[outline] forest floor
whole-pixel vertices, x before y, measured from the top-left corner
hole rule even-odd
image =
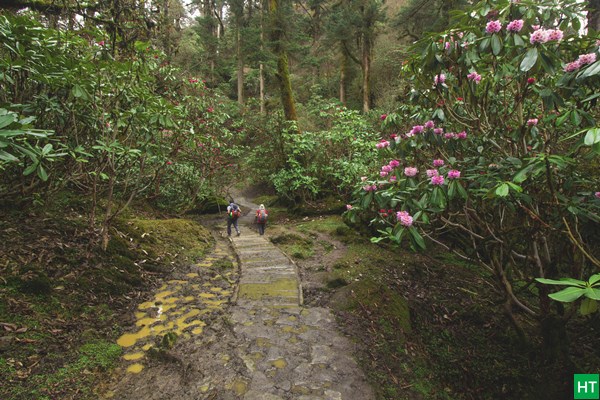
[[[133,381],[144,374],[168,393],[177,384],[181,390],[171,398],[241,399],[250,389],[247,379],[231,379],[234,372],[260,363],[259,350],[248,352],[258,358],[231,357],[231,346],[237,346],[236,321],[229,302],[239,281],[236,253],[222,235],[225,224],[222,214],[197,216],[190,219],[158,217],[148,210],[125,215],[117,224],[107,253],[94,253],[88,243],[85,219],[71,198],[68,207],[58,204],[62,219],[52,218],[52,211],[9,214],[0,224],[0,398],[13,400],[48,399],[146,398]],[[541,361],[535,340],[529,347],[521,346],[500,312],[501,308],[489,276],[476,267],[437,250],[419,254],[375,245],[348,226],[332,211],[342,205],[316,205],[305,216],[292,215],[287,209],[270,204],[267,196],[252,201],[267,204],[271,215],[265,238],[294,260],[302,284],[305,307],[323,309],[335,316],[333,323],[347,340],[377,399],[561,399],[570,396],[572,373]],[[208,372],[228,364],[227,395],[221,396]],[[149,319],[161,321],[164,331],[151,333],[143,329]],[[290,398],[311,395],[300,384]],[[269,373],[277,375],[277,358],[266,358],[274,363]],[[180,385],[193,377],[197,385]],[[263,324],[278,324],[275,316]]]

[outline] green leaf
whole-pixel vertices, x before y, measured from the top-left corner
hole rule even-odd
[[[586,286],[586,282],[569,278],[564,279],[560,280],[556,280],[543,278],[535,278],[535,280],[539,282],[544,284],[555,285],[576,286],[580,287],[582,288]]]
[[[588,281],[589,285],[593,286],[597,283],[600,282],[600,274],[595,274],[590,277]]]
[[[589,298],[584,298],[580,306],[580,314],[585,316],[593,313],[597,311],[598,309],[598,302]]]
[[[490,40],[492,40],[488,37],[486,37],[480,42],[479,49],[480,52],[483,53],[486,51],[490,44]]]
[[[586,291],[585,296],[588,298],[595,300],[600,300],[600,289],[588,288],[586,288]]]
[[[582,79],[595,75],[600,74],[600,61],[597,61],[593,64],[592,64],[577,75],[577,79]]]
[[[503,184],[497,187],[495,191],[495,194],[500,197],[505,197],[507,196],[509,192],[509,188],[508,184],[504,183]]]
[[[362,208],[368,208],[368,207],[371,203],[373,199],[373,192],[369,192],[363,199],[362,204]]]
[[[462,198],[466,200],[468,196],[467,192],[464,187],[463,187],[461,183],[457,183],[457,190],[459,194]]]
[[[495,56],[496,56],[501,52],[502,48],[502,44],[501,40],[497,34],[493,34],[491,38],[492,51]]]
[[[5,127],[9,125],[15,121],[15,117],[14,114],[6,114],[8,115],[4,115],[0,116],[0,129]]]
[[[408,229],[414,241],[420,248],[424,249],[426,248],[425,243],[423,238],[418,232],[414,226],[412,226]]]
[[[600,128],[593,128],[587,131],[584,141],[585,145],[590,146],[594,145],[596,143],[600,142]]]
[[[577,287],[569,287],[557,292],[549,295],[549,297],[556,301],[565,302],[572,302],[576,300],[585,294],[586,289]]]
[[[36,171],[38,163],[35,163],[30,165],[23,171],[23,175],[27,176],[28,175],[29,175],[35,171]]]
[[[11,154],[5,151],[1,150],[0,151],[0,160],[3,160],[9,162],[18,162],[19,160],[18,158]]]
[[[39,177],[42,181],[47,181],[48,177],[48,175],[45,169],[41,163],[40,163],[37,169],[37,173]]]
[[[537,48],[533,47],[533,48],[529,49],[520,65],[520,70],[524,72],[526,72],[530,70],[536,63],[538,58],[538,52]]]
[[[525,46],[525,43],[519,34],[515,33],[514,36],[514,41],[516,46],[523,47]]]

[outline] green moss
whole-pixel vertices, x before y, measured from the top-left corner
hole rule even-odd
[[[213,267],[217,269],[223,270],[227,269],[231,269],[235,266],[234,265],[230,258],[225,257],[221,257],[223,258],[218,259],[213,262]]]
[[[178,337],[176,333],[174,332],[168,332],[162,338],[160,347],[163,349],[169,349],[173,348],[173,347],[177,341]]]

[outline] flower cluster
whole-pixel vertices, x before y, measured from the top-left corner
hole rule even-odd
[[[481,75],[474,71],[467,75],[467,79],[471,80],[478,84],[481,80],[482,79]]]
[[[451,169],[453,170],[449,170],[447,175],[448,179],[456,179],[460,178],[461,173],[459,170]]]
[[[390,172],[400,164],[398,160],[391,160],[388,165],[385,165],[381,167],[380,176],[383,177],[387,176]]]
[[[376,144],[376,148],[379,149],[380,149],[391,146],[390,145],[390,143],[386,140],[382,140]]]
[[[578,59],[574,61],[567,64],[564,69],[567,72],[573,72],[586,65],[591,64],[595,62],[597,58],[596,53],[590,53],[586,54],[578,55]]]
[[[530,126],[536,126],[538,123],[538,119],[536,118],[532,118],[527,121],[527,125]]]
[[[600,199],[600,191],[594,193],[595,197]]]
[[[432,176],[430,181],[432,185],[436,186],[440,186],[443,185],[445,180],[443,176],[439,175],[436,175]]]
[[[396,217],[399,222],[405,227],[409,227],[413,225],[413,219],[408,212],[404,211],[400,211],[396,213]]]
[[[434,83],[437,87],[437,85],[445,83],[446,79],[446,75],[442,73],[441,73],[434,76]]]
[[[372,184],[374,185],[367,185],[363,186],[363,190],[367,192],[376,191],[377,189],[377,185]]]
[[[418,171],[419,170],[415,167],[406,167],[404,170],[404,174],[408,177],[413,177],[417,175]]]
[[[524,22],[523,20],[514,20],[510,21],[506,28],[508,32],[518,32],[523,28]]]
[[[543,28],[539,28],[534,30],[530,35],[530,44],[541,43],[545,43],[551,41],[561,41],[564,35],[560,29],[551,29],[547,30]]]
[[[489,21],[486,26],[486,32],[492,34],[501,31],[502,27],[502,25],[500,21],[496,20],[494,21]]]

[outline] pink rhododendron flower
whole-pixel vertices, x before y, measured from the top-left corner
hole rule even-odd
[[[102,40],[102,41],[97,42],[98,47],[99,46],[103,46],[105,45],[105,41]]]
[[[418,169],[414,167],[406,167],[404,170],[404,174],[408,177],[414,177],[418,173]]]
[[[597,58],[596,53],[591,53],[587,54],[584,54],[579,56],[577,61],[579,62],[581,66],[594,63],[595,62]]]
[[[383,167],[382,165],[381,171],[386,172],[386,173],[391,172],[392,168],[390,165],[384,165]]]
[[[376,191],[377,189],[377,185],[367,185],[363,187],[363,191],[364,190],[368,192],[372,191]]]
[[[531,77],[527,79],[527,83],[530,84],[534,84],[536,81],[536,79],[532,77]]]
[[[168,165],[172,165],[173,164],[172,161],[167,161],[166,164]]]
[[[512,20],[514,21],[510,21],[506,28],[508,32],[518,32],[523,28],[524,22],[523,20]]]
[[[381,171],[380,174],[381,177],[384,177],[388,175],[389,173],[386,171]]]
[[[532,118],[527,121],[527,125],[530,126],[536,126],[538,123],[538,119],[536,118]]]
[[[563,32],[559,29],[556,29],[547,31],[548,33],[548,40],[551,41],[558,41],[562,40],[563,36],[564,36]]]
[[[474,81],[474,82],[478,83],[480,82],[482,78],[481,75],[476,72],[472,72],[467,75],[467,79]]]
[[[354,207],[352,205],[348,204],[347,203],[346,208],[348,210],[350,210]]]
[[[446,81],[446,75],[442,73],[435,75],[434,79],[434,83],[435,85],[442,84]]]
[[[389,142],[385,140],[381,140],[380,142],[376,144],[376,148],[379,149],[381,149],[389,146],[390,144]]]
[[[447,175],[448,179],[455,179],[460,178],[461,173],[459,170],[451,169],[453,170],[449,170]]]
[[[440,167],[444,165],[445,163],[443,159],[434,159],[433,162],[433,166],[436,167]]]
[[[499,20],[495,20],[497,21],[489,21],[486,26],[486,32],[489,33],[495,33],[499,32],[502,28],[502,25]]]
[[[384,121],[387,117],[387,114],[383,114],[380,116],[380,120]]]
[[[431,177],[440,175],[439,174],[439,171],[436,169],[427,169],[426,171],[427,177],[431,178]]]
[[[413,220],[412,216],[410,216],[408,212],[404,211],[400,211],[396,213],[396,217],[399,222],[404,226],[408,227],[412,226],[413,222]]]
[[[547,31],[543,29],[538,29],[531,33],[530,38],[530,42],[531,44],[540,43],[544,43],[548,41],[548,31]]]
[[[436,128],[432,131],[434,131],[434,134],[441,135],[443,132],[443,128]]]
[[[463,131],[459,133],[454,136],[458,139],[465,139],[467,138],[467,134],[466,131]]]
[[[444,136],[445,139],[453,139],[455,138],[455,134],[453,133],[445,133]]]
[[[581,64],[579,60],[577,60],[567,64],[564,69],[565,72],[573,72],[577,70],[581,67]]]
[[[435,176],[432,176],[431,179],[431,184],[434,185],[439,186],[443,185],[445,180],[443,176],[439,175]]]
[[[418,126],[413,126],[413,127],[409,133],[411,137],[415,135],[423,132],[424,131],[424,127],[421,125],[416,125]]]
[[[389,181],[390,182],[392,183],[397,181],[397,177],[395,175],[391,175],[393,176],[390,176]]]
[[[600,199],[600,191],[594,193],[595,197]]]
[[[397,160],[392,160],[389,162],[389,166],[392,168],[398,167],[400,164],[401,163]]]
[[[433,129],[435,125],[434,122],[435,121],[430,120],[428,121],[424,124],[425,129],[426,128],[429,129]]]

